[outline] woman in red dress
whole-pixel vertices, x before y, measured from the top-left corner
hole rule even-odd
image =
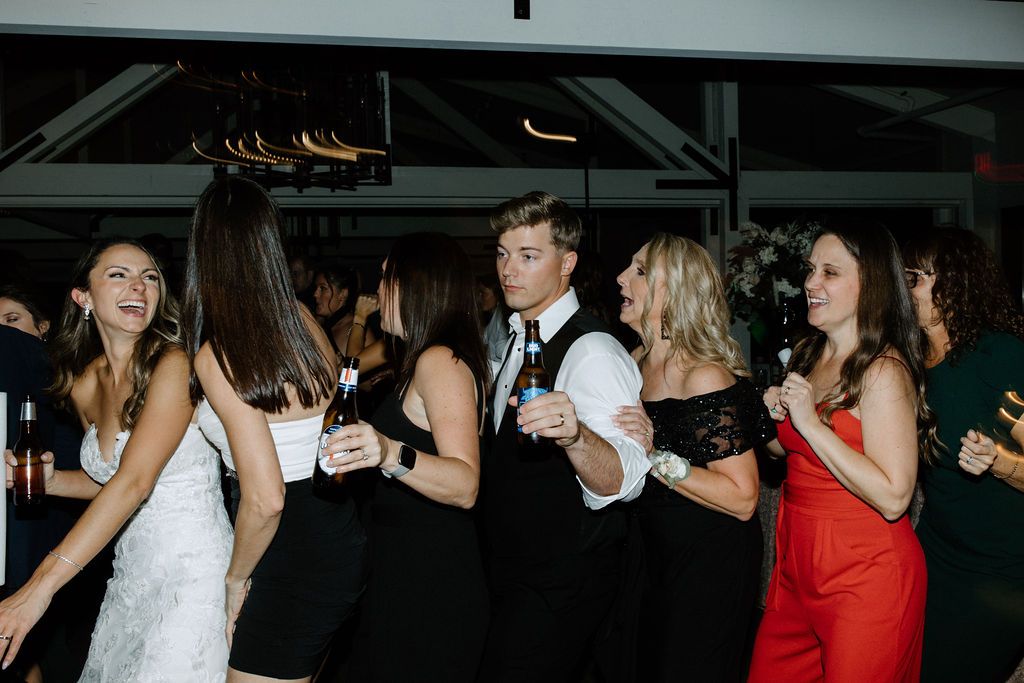
[[[775,456],[788,456],[788,471],[778,516],[777,558],[753,655],[749,681],[915,681],[919,678],[926,584],[924,556],[905,513],[913,494],[920,444],[928,449],[935,420],[924,401],[924,373],[919,330],[895,240],[883,227],[854,225],[827,229],[813,244],[804,287],[808,303],[808,323],[816,329],[796,346],[785,381],[765,392],[764,401],[780,423],[778,440],[768,445]]]

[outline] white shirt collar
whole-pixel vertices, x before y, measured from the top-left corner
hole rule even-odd
[[[535,318],[539,321],[541,341],[547,343],[554,335],[572,316],[579,308],[579,303],[574,288],[570,287],[568,291]],[[510,331],[517,336],[526,332],[518,312],[513,312],[509,319]]]

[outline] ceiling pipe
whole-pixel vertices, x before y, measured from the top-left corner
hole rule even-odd
[[[887,128],[931,114],[953,108],[999,92],[1007,88],[983,88],[953,97],[888,118],[876,123],[858,127],[857,132],[861,137],[885,137],[876,133]]]

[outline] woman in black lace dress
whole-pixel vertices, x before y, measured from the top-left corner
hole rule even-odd
[[[762,547],[761,528],[755,513],[759,479],[753,448],[774,438],[777,433],[760,397],[751,384],[739,344],[728,335],[729,315],[719,271],[706,251],[690,239],[662,233],[654,236],[633,258],[630,265],[617,279],[624,299],[619,318],[639,334],[643,343],[633,351],[644,380],[641,407],[624,407],[617,422],[634,438],[664,453],[674,454],[667,477],[652,470],[638,502],[649,581],[641,610],[639,680],[741,681],[745,640],[756,603]]]

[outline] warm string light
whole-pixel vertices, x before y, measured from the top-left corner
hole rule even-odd
[[[523,123],[525,130],[531,135],[540,139],[554,141],[574,143],[578,141],[575,136],[560,134],[541,133],[532,127],[528,118],[524,118]]]
[[[386,151],[350,146],[340,141],[335,133],[330,132],[330,139],[320,130],[311,135],[304,130],[300,136],[292,136],[293,147],[285,147],[268,142],[256,131],[254,143],[243,136],[234,141],[225,139],[225,148],[237,159],[263,164],[295,166],[313,161],[315,157],[352,162],[357,162],[360,155],[373,155],[386,156]],[[223,159],[200,151],[194,140],[192,145],[197,154],[206,159],[220,163],[236,163],[246,166],[250,165],[234,159]]]

